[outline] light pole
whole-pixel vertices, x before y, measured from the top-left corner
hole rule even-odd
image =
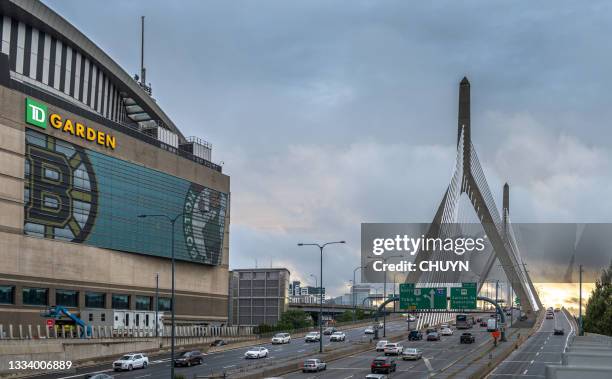
[[[317,278],[314,274],[310,274],[310,277],[313,277],[315,281],[315,287],[316,291],[318,289],[318,285],[317,282],[318,284]]]
[[[384,276],[384,283],[383,304],[387,299],[387,294],[386,290],[387,286],[387,270],[385,269],[383,270]],[[385,304],[383,311],[383,337],[386,337],[386,306]],[[400,256],[388,256],[383,258],[368,256],[368,258],[375,258],[380,259],[382,260],[384,265],[385,265],[388,259],[395,258],[403,258]]]
[[[320,333],[319,337],[320,347],[320,353],[324,352],[323,351],[323,332],[322,328],[323,302],[323,273],[322,269],[323,259],[323,250],[327,245],[336,244],[345,244],[345,241],[337,241],[333,242],[328,242],[323,244],[313,243],[298,243],[298,246],[315,246],[319,248],[320,252],[320,298],[319,321],[318,319],[319,325],[319,329]]]
[[[159,307],[158,303],[159,299],[159,272],[157,272],[156,275],[156,281],[155,310],[155,336],[158,337],[158,317]]]
[[[175,339],[175,308],[176,304],[175,299],[175,258],[174,239],[175,224],[179,217],[184,216],[185,212],[178,214],[173,218],[167,215],[161,214],[146,214],[138,215],[139,218],[158,217],[167,219],[171,224],[171,260],[172,264],[171,271],[171,332],[171,358],[170,362],[171,372],[171,379],[175,377],[174,373]]]
[[[353,322],[357,321],[356,320],[356,299],[354,290],[355,284],[355,277],[356,271],[363,268],[362,266],[357,266],[353,271],[353,284],[351,288],[352,301],[353,305]]]
[[[583,269],[582,265],[579,265],[579,320],[578,324],[579,328],[579,336],[583,336],[584,335],[583,331],[583,327],[582,306],[582,279]]]

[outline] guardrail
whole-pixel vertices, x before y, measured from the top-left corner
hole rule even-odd
[[[50,327],[46,325],[24,325],[20,324],[16,325],[10,324],[6,325],[0,324],[0,340],[5,339],[17,340],[21,339],[25,340],[36,339],[69,339],[80,338],[82,330],[80,326],[55,325]],[[175,331],[176,338],[203,337],[229,337],[254,336],[254,328],[250,326],[225,326],[221,327],[211,326],[201,326],[177,325]],[[147,338],[156,337],[155,328],[122,328],[116,329],[109,326],[92,326],[91,335],[86,337],[91,339],[106,338]],[[165,324],[161,331],[160,329],[159,337],[167,337],[171,335],[171,327]]]

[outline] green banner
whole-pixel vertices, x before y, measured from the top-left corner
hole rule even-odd
[[[417,310],[442,309],[446,310],[447,306],[447,289],[444,287],[436,287],[414,288],[414,285],[408,284],[400,284],[400,308],[407,310]]]
[[[451,288],[450,305],[451,309],[477,309],[477,287],[476,283],[462,283],[462,287],[455,287]]]

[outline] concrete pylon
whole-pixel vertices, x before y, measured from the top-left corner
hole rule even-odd
[[[513,247],[508,243],[507,234],[505,228],[509,211],[509,187],[507,182],[504,187],[503,216],[503,225],[496,225],[498,209],[489,209],[485,196],[490,199],[490,191],[482,177],[482,172],[474,174],[472,163],[471,122],[470,98],[471,84],[465,76],[459,84],[458,135],[457,149],[461,149],[462,165],[458,165],[462,180],[461,193],[466,193],[494,250],[493,254],[487,262],[480,276],[481,280],[486,278],[497,258],[501,264],[503,270],[518,297],[524,300],[523,308],[529,317],[534,317],[533,311],[541,308],[539,299],[527,273],[523,271],[522,262],[519,262],[513,251]],[[449,199],[449,192],[452,186],[448,186],[434,219],[428,230],[427,237],[433,237],[439,234],[443,211],[446,203]],[[421,272],[411,272],[407,277],[407,282],[415,283],[419,281]],[[417,264],[425,258],[420,250],[414,260]],[[483,182],[484,188],[480,188],[476,175]],[[504,227],[503,232],[497,227]],[[458,155],[457,159],[461,159]]]

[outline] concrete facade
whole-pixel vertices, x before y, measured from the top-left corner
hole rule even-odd
[[[176,261],[176,314],[179,323],[226,324],[228,319],[228,282],[230,203],[230,178],[212,166],[181,156],[178,151],[168,151],[143,139],[135,138],[133,129],[122,132],[121,125],[64,96],[37,89],[35,84],[22,84],[9,66],[10,56],[0,52],[0,286],[11,286],[14,291],[13,304],[0,304],[0,324],[44,324],[44,319],[39,315],[44,306],[23,305],[21,293],[24,286],[48,289],[48,306],[55,305],[55,289],[78,291],[78,306],[75,311],[85,307],[85,292],[105,293],[106,309],[110,309],[112,294],[129,294],[129,309],[135,309],[135,296],[155,297],[156,285],[155,275],[159,272],[159,297],[170,297],[171,279],[170,259],[95,247],[87,244],[32,237],[24,234],[24,204],[26,129],[34,127],[25,123],[25,97],[47,104],[49,113],[59,113],[65,119],[70,118],[102,132],[116,136],[116,146],[113,150],[51,127],[35,130],[75,145],[183,179],[228,195],[221,262],[218,266],[180,261]],[[149,96],[138,93],[129,95],[138,101]],[[146,107],[153,116],[158,107]],[[124,83],[127,91],[134,83]]]
[[[284,268],[241,269],[230,271],[230,318],[233,325],[243,325],[256,326],[262,324],[275,325],[289,306],[289,286],[290,272]]]

